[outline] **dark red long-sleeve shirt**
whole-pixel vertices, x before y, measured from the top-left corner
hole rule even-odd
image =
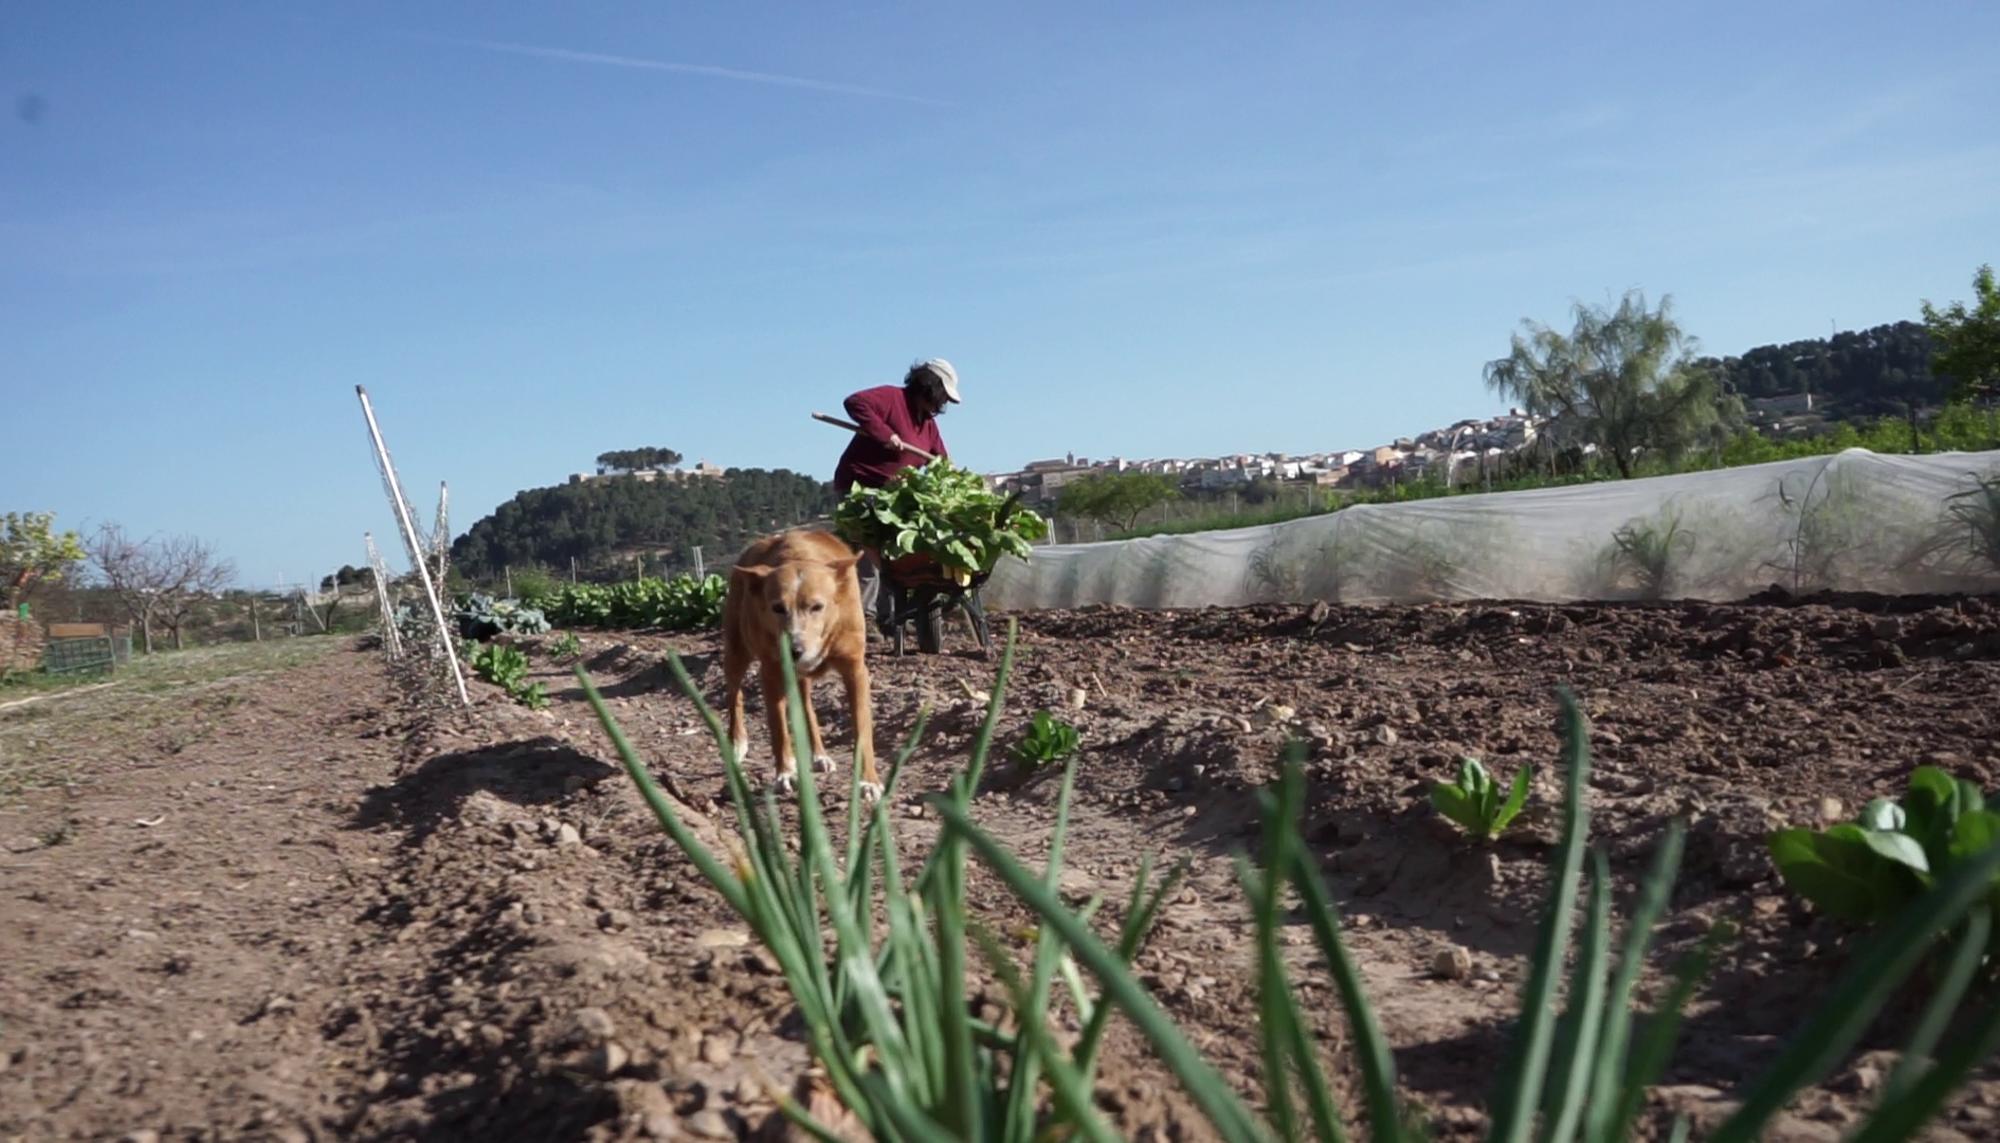
[[[892,434],[900,437],[902,441],[939,456],[948,456],[934,417],[919,414],[912,408],[912,394],[903,386],[887,385],[858,391],[847,398],[843,405],[850,419],[861,427],[841,456],[833,479],[837,492],[844,495],[857,483],[867,487],[883,487],[904,469],[927,463],[914,453],[891,447],[889,440]]]

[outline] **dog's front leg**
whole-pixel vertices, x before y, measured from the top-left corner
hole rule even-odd
[[[842,661],[837,667],[843,682],[854,726],[856,764],[860,772],[860,788],[863,798],[870,803],[878,801],[884,791],[877,771],[874,750],[870,680],[865,661],[857,659]]]
[[[725,699],[728,709],[728,731],[735,762],[741,765],[748,757],[748,741],[745,723],[744,683],[749,667],[747,657],[735,652],[735,648],[732,644],[724,653]]]
[[[834,761],[824,744],[812,695],[812,677],[801,673],[799,683],[811,748],[812,764],[816,773],[832,774],[837,769]]]
[[[795,787],[797,761],[790,738],[788,722],[788,701],[781,667],[775,664],[765,663],[761,673],[761,681],[773,750],[777,785],[781,791],[788,793]]]

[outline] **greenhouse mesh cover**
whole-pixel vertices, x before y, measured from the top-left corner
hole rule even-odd
[[[1030,561],[1004,560],[983,590],[986,605],[1005,610],[1057,609],[1104,603],[1139,608],[1183,608],[1323,600],[1349,605],[1483,599],[1569,601],[1680,598],[1736,600],[1776,584],[1796,592],[1827,590],[1915,593],[2000,590],[2000,451],[1892,457],[1854,448],[1834,455],[1681,475],[1356,507],[1273,525],[1182,535],[1036,548]]]

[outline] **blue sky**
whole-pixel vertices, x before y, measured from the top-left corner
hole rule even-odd
[[[449,479],[459,530],[519,490],[560,481],[605,449],[662,444],[717,463],[831,473],[840,435],[806,417],[928,355],[955,361],[968,399],[943,425],[957,459],[989,472],[1047,455],[1186,455],[1362,446],[1498,407],[1479,379],[1522,317],[1560,322],[1573,298],[1600,302],[1631,286],[1672,295],[1685,325],[1716,353],[1915,316],[1918,298],[1966,298],[1975,265],[2000,259],[1999,9],[1990,3],[1376,4],[849,5],[377,3],[100,5],[16,0],[0,17],[0,507],[213,538],[257,585],[360,562],[362,532],[393,537],[352,388],[365,383],[420,505]]]

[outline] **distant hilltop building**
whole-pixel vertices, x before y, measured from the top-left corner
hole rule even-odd
[[[1752,399],[1746,403],[1748,412],[1755,417],[1771,419],[1808,414],[1814,412],[1813,395],[1807,393]]]
[[[702,459],[691,469],[670,468],[666,469],[641,469],[628,472],[598,473],[572,473],[569,478],[569,484],[581,484],[587,482],[628,478],[646,482],[659,482],[675,483],[695,479],[711,479],[723,477],[726,470]]]

